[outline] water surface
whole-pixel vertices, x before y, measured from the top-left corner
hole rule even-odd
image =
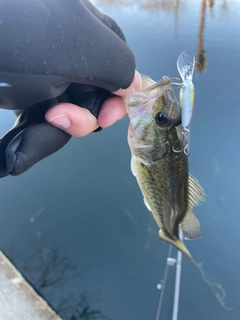
[[[83,138],[73,138],[64,149],[38,164],[19,177],[8,177],[0,180],[0,224],[1,228],[0,237],[1,248],[12,258],[22,272],[65,319],[104,319],[108,317],[115,320],[155,320],[159,296],[157,285],[163,277],[168,248],[158,237],[158,228],[143,203],[141,194],[135,180],[130,171],[130,154],[126,139],[128,118],[111,127]],[[203,261],[205,270],[213,278],[222,285],[226,292],[226,305],[236,310],[229,312],[222,309],[209,287],[204,283],[198,270],[187,260],[183,259],[179,315],[179,320],[201,319],[236,320],[240,318],[239,298],[240,278],[239,226],[240,220],[239,199],[240,172],[239,168],[240,106],[239,102],[240,64],[240,1],[234,0],[203,1],[199,0],[114,1],[95,0],[94,4],[103,12],[113,17],[124,31],[129,45],[135,54],[138,70],[156,80],[165,75],[171,77],[177,77],[176,60],[181,51],[188,50],[194,53],[202,66],[194,77],[196,100],[194,117],[192,122],[190,171],[200,182],[207,194],[207,201],[195,210],[203,228],[203,239],[187,243],[196,261]],[[171,319],[175,272],[174,266],[169,273],[161,319]],[[0,128],[2,134],[12,125],[14,118],[11,112],[1,111]]]

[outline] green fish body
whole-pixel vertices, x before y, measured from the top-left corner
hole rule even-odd
[[[172,244],[178,249],[187,257],[193,261],[192,257],[185,245],[179,238],[179,227],[180,225],[185,239],[195,239],[201,237],[201,225],[191,209],[204,199],[204,191],[196,180],[188,172],[188,158],[186,154],[182,152],[183,148],[182,142],[181,109],[176,99],[171,86],[171,80],[166,77],[156,83],[146,76],[142,76],[143,80],[144,88],[140,91],[131,94],[126,97],[125,102],[126,107],[130,120],[128,135],[128,140],[132,155],[131,164],[132,171],[136,178],[143,195],[144,201],[147,207],[152,213],[160,229],[159,234],[160,238]]]

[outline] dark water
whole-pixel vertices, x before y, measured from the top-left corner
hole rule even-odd
[[[168,247],[158,239],[158,228],[143,203],[141,194],[129,167],[130,155],[126,140],[128,120],[126,119],[107,129],[81,139],[73,138],[65,148],[37,165],[22,176],[5,178],[0,181],[0,241],[3,251],[9,255],[25,275],[65,319],[98,319],[131,320],[155,320],[160,291],[155,288],[163,277]],[[202,72],[196,72],[194,79],[196,94],[195,114],[192,123],[190,171],[201,183],[207,193],[207,201],[195,210],[201,222],[204,234],[201,240],[187,243],[196,261],[204,261],[204,270],[222,286],[226,293],[226,305],[236,309],[230,312],[222,309],[208,285],[204,283],[199,272],[192,263],[183,258],[179,314],[179,320],[201,319],[240,320],[240,249],[240,209],[239,187],[240,183],[239,148],[240,129],[239,125],[240,111],[239,95],[240,83],[240,1],[234,0],[203,1],[199,0],[113,1],[94,1],[100,10],[114,18],[122,28],[136,57],[138,70],[158,81],[163,75],[177,77],[176,59],[183,50],[191,50],[202,64]],[[175,271],[173,266],[169,273],[161,319],[171,319]],[[14,117],[11,112],[1,111],[1,134],[13,124]]]

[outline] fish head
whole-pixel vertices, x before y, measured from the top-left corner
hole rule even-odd
[[[178,126],[181,121],[181,108],[173,92],[171,78],[165,77],[157,83],[145,76],[142,76],[143,84],[143,89],[139,91],[129,94],[125,99],[125,105],[130,120],[129,133],[129,143],[131,148],[133,145],[144,146],[154,146],[164,144],[169,138],[169,131],[172,126]]]

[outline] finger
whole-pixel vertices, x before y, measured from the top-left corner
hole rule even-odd
[[[75,136],[81,137],[86,135],[98,128],[97,119],[93,116],[89,110],[85,109],[73,104],[67,103],[62,103],[55,106],[48,110],[45,116],[46,121],[55,126],[63,130],[69,134]]]
[[[125,96],[130,93],[131,93],[140,89],[142,85],[142,80],[141,76],[138,71],[135,71],[135,75],[133,81],[130,86],[126,89],[120,89],[114,92],[112,92],[116,95],[121,96]]]
[[[126,110],[123,101],[121,97],[114,97],[106,100],[103,104],[100,113],[98,117],[98,125],[101,127],[107,127],[113,124],[117,121],[123,119],[126,115]]]
[[[122,98],[118,97],[114,97],[106,100],[102,105],[100,113],[97,120],[87,109],[78,107],[74,104],[66,103],[62,103],[55,106],[50,109],[46,114],[46,120],[53,125],[59,128],[72,135],[77,136],[84,136],[88,134],[97,129],[98,126],[103,127],[107,127],[113,124],[117,121],[120,120],[126,116],[126,112],[124,104]],[[131,92],[133,92],[141,88],[142,82],[140,74],[136,70],[134,80],[131,85],[128,89],[121,89],[114,93],[120,96],[123,96]]]

